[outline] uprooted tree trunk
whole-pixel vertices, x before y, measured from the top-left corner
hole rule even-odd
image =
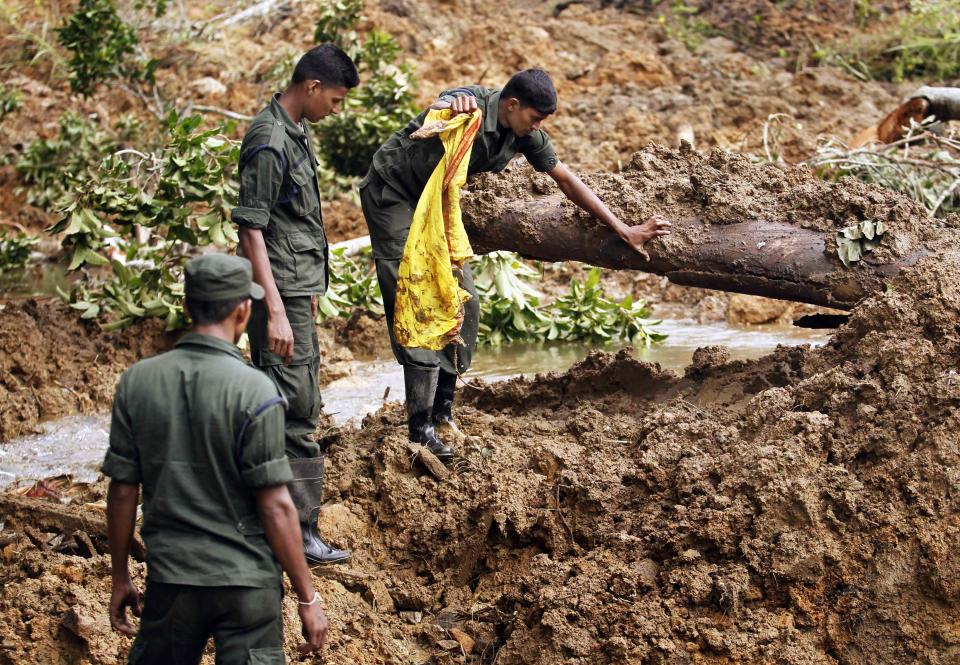
[[[476,253],[507,249],[528,258],[550,261],[573,260],[608,268],[635,269],[663,275],[676,284],[764,296],[850,310],[859,300],[880,290],[900,271],[929,253],[925,240],[926,213],[918,205],[892,192],[846,179],[838,183],[820,182],[798,167],[752,164],[742,157],[715,152],[709,155],[652,147],[635,155],[625,173],[584,177],[626,224],[638,224],[657,211],[673,221],[673,235],[647,243],[649,259],[632,250],[605,226],[583,213],[559,194],[537,195],[529,190],[547,192],[551,184],[525,170],[503,176],[484,176],[474,182],[462,201],[465,224]],[[836,247],[837,230],[866,220],[881,221],[888,229],[877,249],[848,267],[839,260]]]

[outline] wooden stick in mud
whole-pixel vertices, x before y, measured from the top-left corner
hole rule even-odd
[[[70,535],[78,532],[86,535],[86,539],[81,536],[82,543],[88,548],[96,541],[101,545],[98,551],[106,551],[107,535],[106,513],[78,505],[60,505],[46,500],[30,498],[8,493],[0,495],[0,518],[11,521],[16,525],[27,525],[38,531],[48,531]],[[131,549],[131,554],[135,560],[141,561],[145,560],[145,547],[139,535],[135,536]]]
[[[500,214],[492,219],[488,214],[490,192],[466,192],[462,202],[464,223],[476,253],[500,250],[514,251],[527,258],[549,261],[573,260],[607,268],[640,270],[666,276],[672,283],[802,302],[841,309],[850,309],[861,299],[883,289],[893,276],[928,253],[922,246],[895,263],[875,263],[872,254],[848,268],[832,253],[825,252],[828,234],[796,225],[758,220],[724,225],[703,223],[695,219],[673,219],[673,236],[648,243],[649,260],[632,250],[608,228],[578,212],[559,195],[500,202],[495,208]]]

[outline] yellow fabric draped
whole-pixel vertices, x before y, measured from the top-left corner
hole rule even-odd
[[[444,147],[444,154],[428,181],[417,205],[399,269],[394,319],[394,331],[397,342],[406,347],[439,350],[458,339],[463,320],[463,305],[471,296],[459,286],[455,273],[473,254],[462,220],[460,205],[460,189],[465,184],[472,146],[481,124],[481,111],[456,115],[446,110],[430,110],[421,129],[411,135],[415,140],[438,135]]]

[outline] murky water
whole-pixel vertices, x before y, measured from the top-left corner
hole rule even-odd
[[[0,488],[69,473],[78,482],[94,481],[108,441],[109,415],[95,416],[73,416],[45,424],[43,433],[20,438],[0,446]],[[773,350],[777,345],[822,344],[829,338],[830,331],[800,329],[788,325],[739,327],[723,323],[701,323],[685,319],[665,319],[657,329],[670,335],[666,343],[649,348],[634,350],[637,357],[673,369],[680,369],[688,365],[696,348],[711,345],[726,345],[733,359],[746,359],[759,357]],[[403,377],[401,368],[391,359],[387,361],[355,361],[351,375],[328,384],[323,391],[325,409],[340,424],[355,423],[387,401],[403,400]],[[534,345],[519,344],[497,348],[483,347],[476,354],[468,377],[496,381],[523,374],[564,370],[598,347],[577,344]],[[615,345],[603,348],[613,352],[622,347]]]
[[[0,274],[0,291],[5,297],[16,296],[22,297],[56,295],[58,288],[68,293],[72,283],[77,279],[77,275],[68,273],[64,264],[52,262],[32,263],[24,270],[13,273]]]
[[[5,444],[0,444],[0,489],[10,486],[65,474],[71,474],[76,482],[94,482],[99,474],[98,468],[108,444],[110,418],[108,414],[94,416],[71,416],[44,424],[42,433],[22,437]]]

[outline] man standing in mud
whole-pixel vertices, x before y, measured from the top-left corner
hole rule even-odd
[[[451,415],[457,377],[470,366],[479,326],[479,303],[469,266],[464,266],[459,282],[471,297],[464,306],[464,319],[460,334],[465,344],[451,344],[440,352],[399,346],[394,336],[393,321],[399,267],[416,206],[428,180],[444,153],[440,139],[414,140],[409,136],[423,125],[426,111],[389,138],[374,155],[372,167],[360,185],[360,198],[371,239],[392,348],[404,371],[409,440],[424,445],[440,459],[448,462],[454,454],[449,444],[462,442],[463,436]],[[615,231],[629,245],[641,253],[647,241],[669,233],[670,222],[656,216],[637,226],[627,226],[574,174],[558,160],[549,136],[539,127],[557,109],[557,95],[552,80],[543,70],[527,69],[513,76],[501,91],[472,85],[443,92],[430,109],[450,109],[459,114],[481,109],[483,124],[473,144],[468,173],[500,172],[517,153],[524,155],[534,169],[549,174],[569,199]]]
[[[312,565],[344,562],[352,553],[329,546],[319,534],[317,524],[322,497],[324,456],[315,438],[322,402],[318,384],[319,352],[316,330],[317,296],[325,292],[328,282],[328,248],[322,220],[315,156],[306,121],[315,122],[332,113],[337,113],[348,90],[360,83],[356,68],[347,54],[330,43],[313,48],[296,63],[291,84],[255,117],[241,145],[239,205],[232,210],[232,219],[239,227],[240,253],[252,261],[254,280],[265,289],[265,299],[254,302],[249,333],[252,360],[278,387],[288,402],[286,417],[286,450],[295,480],[290,489],[299,512],[307,561]]]
[[[139,665],[198,664],[209,637],[214,636],[218,663],[244,665],[254,662],[284,662],[280,566],[287,572],[298,599],[304,637],[303,654],[320,650],[328,628],[302,549],[297,513],[286,485],[293,477],[284,450],[284,400],[271,380],[245,363],[236,345],[249,320],[252,300],[263,298],[264,290],[252,281],[252,269],[247,259],[221,254],[211,254],[188,261],[185,268],[185,308],[195,326],[170,352],[138,362],[123,374],[116,389],[108,450],[101,470],[111,478],[107,501],[108,534],[112,565],[111,623],[119,632],[135,634],[126,616],[127,607],[141,617],[140,595],[129,577],[128,558],[135,528],[139,490],[143,487],[143,521],[141,531],[147,550],[147,586],[140,626],[128,660]]]

